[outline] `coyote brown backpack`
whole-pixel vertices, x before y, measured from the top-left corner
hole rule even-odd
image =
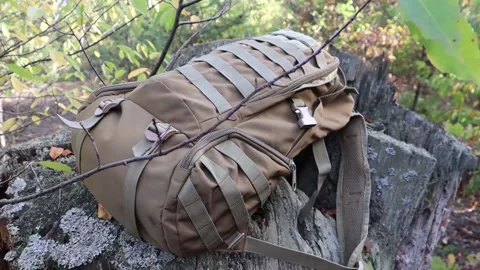
[[[362,116],[354,111],[353,89],[346,86],[345,77],[339,66],[339,59],[323,51],[299,69],[257,93],[225,121],[197,140],[160,156],[107,169],[88,177],[84,182],[91,193],[131,234],[159,248],[181,256],[190,256],[209,251],[227,251],[250,252],[317,269],[362,269],[361,252],[367,235],[369,215],[370,181],[366,152],[366,129]],[[153,76],[139,83],[131,82],[101,88],[92,93],[80,109],[75,121],[60,118],[72,129],[72,146],[77,159],[78,171],[85,173],[98,168],[96,147],[100,155],[101,165],[134,157],[140,157],[169,149],[210,128],[258,87],[291,69],[320,46],[309,36],[290,30],[281,30],[266,35],[242,40],[222,46],[174,70]],[[293,158],[311,144],[319,172],[317,189],[299,215],[299,221],[305,217],[313,205],[321,185],[331,168],[324,142],[325,136],[334,131],[339,135],[342,153],[337,195],[337,228],[341,251],[341,265],[307,253],[286,248],[249,236],[247,230],[250,217],[266,202],[280,180],[287,179],[295,190],[296,184],[296,168]],[[95,146],[86,131],[92,135]]]

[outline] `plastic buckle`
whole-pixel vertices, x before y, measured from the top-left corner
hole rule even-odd
[[[95,115],[98,116],[105,114],[113,108],[117,106],[118,106],[119,102],[115,102],[114,100],[110,99],[104,99],[106,100],[102,100],[99,104],[98,107],[95,112]]]
[[[318,124],[317,123],[315,119],[310,113],[308,110],[308,106],[295,106],[295,112],[299,120],[298,119],[298,124],[300,128],[309,128],[314,126]]]
[[[178,132],[177,130],[170,125],[162,123],[156,123],[156,127],[152,124],[150,124],[145,132],[145,136],[147,140],[148,140],[152,142],[158,141],[159,136],[161,141],[166,141],[169,137]],[[159,134],[157,134],[157,129],[158,131]]]

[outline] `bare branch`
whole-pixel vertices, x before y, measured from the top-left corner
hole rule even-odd
[[[180,47],[171,58],[168,64],[165,68],[165,70],[170,70],[173,66],[174,60],[177,59],[182,50],[192,43],[195,38],[215,19],[211,19],[202,23],[202,24],[197,31],[190,36]],[[229,1],[227,5],[223,6],[218,13],[211,18],[213,18],[217,16],[217,14],[221,14],[220,16],[221,16],[230,10],[238,1],[233,2]]]
[[[179,8],[180,6],[182,10],[183,9],[195,4],[203,0],[193,0],[184,4],[183,5],[179,4]]]
[[[84,48],[80,38],[75,34],[73,29],[68,22],[66,22],[72,33],[71,35],[76,39],[80,47],[81,52],[82,51],[90,66],[98,78],[102,83],[105,87],[106,85],[106,84],[103,80],[98,72],[93,65],[89,57]]]
[[[183,0],[179,0],[178,8],[177,8],[173,26],[168,39],[164,47],[160,56],[148,77],[151,77],[158,73],[158,71],[162,64],[165,59],[167,53],[174,39],[177,30],[179,26],[179,22],[180,18],[182,12],[185,7],[183,4]]]
[[[60,189],[66,186],[83,180],[99,172],[112,168],[123,165],[125,166],[131,163],[146,160],[150,160],[156,157],[165,155],[182,147],[188,144],[196,141],[212,131],[222,123],[228,119],[254,96],[264,89],[272,85],[280,79],[294,72],[300,68],[321,52],[326,46],[342,32],[371,1],[372,0],[367,0],[354,14],[346,23],[325,41],[324,41],[320,47],[291,69],[278,76],[272,80],[255,89],[255,90],[229,111],[229,113],[206,130],[198,134],[183,142],[162,151],[148,155],[121,160],[106,164],[94,169],[53,186],[40,192],[12,199],[4,199],[0,200],[0,206],[22,202],[37,198]]]
[[[229,11],[234,4],[232,5],[229,1],[229,5],[227,5],[223,6],[221,10],[216,14],[214,16],[196,21],[183,21],[179,22],[179,24],[180,26],[185,25],[197,24],[201,23],[208,22],[215,20],[219,18]]]
[[[100,156],[98,148],[94,139],[90,132],[87,130],[81,122],[79,122],[83,130],[84,130],[91,141],[94,149],[95,151],[96,156],[97,160],[97,169],[100,168],[101,164],[100,160]]]
[[[77,50],[68,54],[68,56],[73,56],[78,54],[89,49],[90,48],[98,44],[109,37],[115,33],[119,30],[128,25],[135,20],[140,17],[143,16],[143,13],[139,13],[126,22],[123,23],[116,27],[114,27],[103,34],[101,38],[85,47],[82,49]],[[46,58],[39,59],[28,63],[24,65],[21,66],[25,68],[27,67],[36,65],[43,62],[48,62],[53,60],[49,57],[44,57]],[[1,75],[0,74],[0,78],[2,78],[13,73],[14,72],[8,71],[7,72]],[[148,10],[152,9],[156,6],[164,1],[165,0],[162,0],[152,5]]]
[[[15,130],[7,132],[1,133],[0,132],[0,136],[8,135],[9,134],[16,133],[26,128],[31,125],[41,121],[41,120],[52,117],[52,115],[47,115],[49,116],[44,116],[39,118],[38,120],[32,121],[20,127]]]
[[[35,38],[43,35],[49,31],[51,27],[49,26],[44,30],[28,38],[24,41],[15,44],[11,46],[6,50],[0,54],[0,58],[1,58],[7,54],[26,44]],[[52,25],[55,25],[63,20],[72,14],[73,12],[78,6],[81,2],[82,1],[78,1],[72,9],[63,16],[53,23]]]

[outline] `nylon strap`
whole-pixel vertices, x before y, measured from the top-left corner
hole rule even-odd
[[[368,232],[369,218],[369,208],[371,189],[371,183],[369,166],[366,153],[367,145],[367,136],[364,118],[359,114],[353,114],[349,122],[340,132],[340,144],[342,153],[338,183],[337,194],[337,229],[341,251],[341,259],[344,264],[350,266],[359,261],[366,237]]]
[[[237,163],[246,175],[249,180],[254,188],[259,198],[262,206],[270,195],[269,182],[252,159],[249,158],[236,144],[231,141],[226,141],[222,143],[215,146],[217,150],[229,157]]]
[[[268,46],[265,45],[254,40],[241,40],[243,41],[238,41],[238,43],[244,44],[249,46],[261,52],[262,53],[273,62],[279,65],[285,71],[287,71],[293,68],[293,64],[286,58]],[[291,78],[295,77],[293,72],[289,74]]]
[[[255,40],[266,42],[280,48],[287,54],[295,58],[298,64],[306,58],[305,54],[299,49],[293,45],[285,42],[273,36],[269,35],[265,36],[257,37],[254,37]],[[307,64],[302,66],[304,73],[307,73],[308,70],[312,68],[311,67],[307,62]]]
[[[290,39],[282,35],[278,35],[268,34],[270,35],[265,35],[273,39],[281,41],[292,45],[298,49],[303,52],[310,50],[312,49],[310,48],[301,42],[295,39]]]
[[[246,97],[254,91],[255,87],[242,75],[236,70],[228,63],[219,57],[212,55],[207,55],[200,57],[193,60],[195,62],[202,62],[200,61],[206,62],[213,67],[230,81],[237,89],[243,97]]]
[[[178,199],[183,206],[187,214],[191,220],[197,232],[201,238],[204,244],[208,250],[213,250],[220,245],[223,241],[220,236],[198,193],[195,188],[189,177],[178,194]]]
[[[176,69],[183,75],[203,93],[214,105],[219,113],[222,113],[231,109],[232,107],[228,102],[212,84],[205,79],[201,73],[196,70],[193,66],[189,65],[185,65]]]
[[[307,253],[283,247],[261,240],[248,236],[247,236],[245,240],[244,251],[264,256],[269,257],[288,262],[300,265],[314,269],[325,270],[350,270],[363,269],[362,263],[358,268],[350,267],[346,267],[336,263],[314,255]]]
[[[71,128],[76,129],[83,129],[82,124],[85,129],[89,129],[96,125],[105,115],[106,114],[98,115],[93,115],[90,117],[84,120],[80,121],[72,121],[65,118],[57,114],[57,117],[66,125]]]
[[[305,45],[311,48],[317,47],[318,45],[316,41],[311,37],[304,34],[286,29],[284,29],[271,33],[274,35],[282,35],[289,38],[294,39],[295,39],[301,42]]]
[[[231,53],[243,61],[249,66],[253,69],[263,78],[267,81],[273,81],[277,76],[276,74],[260,61],[256,57],[249,53],[239,46],[231,45],[225,45],[218,48],[216,50],[225,51]]]
[[[249,219],[249,215],[244,202],[243,197],[232,178],[229,176],[227,171],[217,164],[203,155],[199,159],[202,164],[208,169],[213,176],[220,188],[229,207],[237,227],[239,231],[243,231],[247,225]]]
[[[317,187],[305,205],[299,213],[298,218],[299,221],[303,221],[310,212],[314,205],[321,187],[331,170],[331,165],[325,143],[323,138],[317,141],[312,144],[312,148],[317,168],[318,168]]]
[[[142,239],[139,232],[137,224],[136,211],[136,199],[137,189],[140,177],[149,161],[150,160],[142,160],[142,161],[130,163],[126,176],[124,187],[124,206],[125,216],[126,220],[125,225],[127,231],[134,236],[140,239]]]

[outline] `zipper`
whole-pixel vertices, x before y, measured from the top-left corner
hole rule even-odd
[[[196,154],[203,149],[212,142],[226,136],[232,135],[234,137],[245,141],[258,150],[272,157],[275,157],[284,163],[285,167],[289,168],[290,173],[292,173],[292,187],[294,182],[296,187],[296,166],[293,160],[287,157],[282,154],[277,150],[269,146],[263,142],[256,138],[255,138],[236,128],[228,128],[226,129],[210,133],[206,135],[196,143],[194,147],[191,148],[185,156],[180,165],[180,167],[185,169],[189,169],[193,162]]]
[[[331,73],[336,69],[338,68],[340,61],[336,58],[335,58],[330,65],[326,66],[325,68],[306,75],[297,80],[293,81],[292,83],[287,86],[282,88],[281,90],[274,93],[275,95],[279,95],[290,92],[301,86],[306,83],[314,80],[318,78],[319,77],[323,77]],[[252,98],[250,102],[252,102],[257,101],[262,99],[266,96],[271,96],[271,93],[264,93],[266,94],[256,96]]]

